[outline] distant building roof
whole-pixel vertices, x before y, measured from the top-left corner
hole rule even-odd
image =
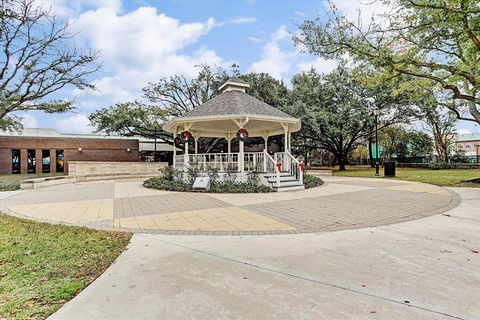
[[[20,131],[0,131],[0,136],[17,137],[42,138],[56,138],[79,139],[111,139],[134,140],[139,140],[140,146],[140,150],[153,151],[154,149],[154,139],[152,139],[136,136],[129,137],[116,135],[94,134],[74,134],[62,133],[54,129],[48,128],[24,128]],[[159,138],[157,141],[157,151],[172,151],[174,147],[169,145]]]
[[[476,141],[480,141],[480,133],[472,133],[468,134],[458,134],[456,138],[456,141],[459,142]]]

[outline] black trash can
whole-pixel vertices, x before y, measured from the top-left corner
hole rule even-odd
[[[396,163],[394,162],[385,162],[384,165],[384,176],[387,177],[395,177],[396,173]]]

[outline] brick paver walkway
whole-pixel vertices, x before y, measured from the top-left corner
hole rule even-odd
[[[143,188],[141,180],[94,182],[62,185],[41,189],[22,192],[0,201],[0,210],[38,220],[122,230],[176,234],[208,234],[223,235],[296,233],[333,231],[391,224],[420,218],[447,211],[458,204],[458,197],[445,189],[430,185],[393,180],[332,177],[325,177],[326,184],[320,187],[301,191],[264,194],[216,194],[169,192]]]

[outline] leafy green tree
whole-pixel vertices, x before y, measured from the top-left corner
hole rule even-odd
[[[149,84],[143,90],[143,101],[121,102],[114,105],[100,109],[90,115],[89,119],[97,132],[103,132],[107,134],[116,134],[128,136],[141,136],[151,138],[158,137],[170,144],[174,144],[172,134],[162,131],[162,125],[171,118],[180,116],[219,94],[219,88],[229,77],[228,73],[220,68],[214,70],[206,65],[200,65],[198,74],[194,79],[189,79],[182,75],[177,75],[167,78],[162,78],[158,82]],[[249,94],[271,105],[280,107],[288,99],[288,90],[283,83],[264,73],[252,73],[244,75],[240,75],[237,70],[232,71],[236,76],[250,84]],[[221,138],[206,138],[200,140],[199,149],[207,152],[213,148],[220,148],[225,141]],[[255,144],[255,138],[249,142]]]
[[[391,76],[408,75],[416,78],[429,80],[451,99],[464,102],[463,104],[446,104],[461,119],[480,123],[480,72],[478,66],[480,59],[480,8],[477,0],[381,0],[382,4],[390,5],[393,11],[387,16],[382,16],[381,21],[373,19],[368,25],[362,25],[362,22],[348,21],[333,5],[327,22],[323,22],[320,17],[315,20],[307,20],[300,25],[300,35],[294,38],[295,42],[307,51],[328,58],[338,58],[347,55],[356,63],[365,63]],[[464,109],[468,110],[469,116],[464,116]]]
[[[86,78],[99,69],[96,52],[83,52],[74,47],[70,42],[72,35],[69,31],[70,24],[58,20],[54,15],[40,7],[35,0],[0,0],[0,130],[21,129],[21,122],[14,112],[35,110],[50,113],[61,113],[72,109],[72,101],[62,100],[48,100],[49,96],[59,90],[70,85],[82,90],[95,88]]]
[[[171,134],[163,131],[161,127],[170,118],[182,115],[218,94],[218,89],[228,77],[226,73],[221,69],[214,71],[208,65],[201,65],[198,75],[193,79],[188,79],[182,75],[176,75],[169,78],[161,78],[158,82],[149,84],[143,90],[143,101],[120,102],[114,105],[100,109],[90,115],[89,120],[97,132],[103,132],[107,134],[117,134],[127,136],[141,136],[149,138],[158,137],[173,145],[173,138]]]
[[[299,134],[300,138],[307,137],[311,143],[332,153],[339,165],[340,170],[344,170],[351,152],[368,130],[372,123],[371,110],[365,100],[363,88],[347,69],[340,67],[326,75],[322,75],[313,70],[295,75],[292,81],[293,85],[292,91],[290,113],[302,120],[302,130]]]
[[[435,150],[440,158],[445,162],[449,162],[451,150],[454,144],[457,120],[455,113],[439,105],[429,105],[425,106],[421,106],[424,122],[426,123],[428,130],[432,133],[433,137]]]
[[[295,145],[297,153],[303,151],[305,159],[308,163],[308,155],[311,150],[318,148],[325,149],[333,154],[342,171],[344,170],[350,153],[358,144],[363,143],[366,138],[371,145],[374,132],[374,123],[372,113],[374,107],[380,108],[381,114],[379,121],[379,128],[381,129],[390,125],[408,121],[412,114],[408,104],[404,104],[405,96],[395,94],[398,83],[394,81],[382,81],[374,75],[363,70],[356,69],[352,71],[341,66],[327,75],[322,75],[313,70],[295,75],[292,81],[293,86],[289,104],[285,111],[301,119],[303,128],[295,135]],[[366,81],[367,77],[373,81]]]
[[[433,142],[431,137],[427,133],[418,131],[409,131],[401,126],[391,126],[382,130],[380,140],[384,150],[382,157],[386,160],[390,160],[393,158],[400,162],[408,162],[412,158],[423,158],[431,155],[433,148]]]

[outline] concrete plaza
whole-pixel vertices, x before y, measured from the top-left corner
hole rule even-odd
[[[135,233],[129,247],[103,275],[50,318],[53,319],[231,319],[386,319],[480,319],[480,210],[480,189],[452,189],[462,197],[459,206],[443,213],[401,223],[358,229],[329,232],[259,236],[187,236]]]
[[[148,189],[142,186],[142,180],[130,180],[104,181],[61,185],[21,192],[6,198],[0,202],[0,209],[5,212],[36,220],[101,228],[141,232],[192,235],[252,235],[327,232],[385,225],[421,218],[444,212],[456,206],[459,200],[457,195],[445,189],[430,185],[396,180],[359,178],[325,177],[326,185],[306,190],[281,193],[253,194],[217,194],[173,192]]]

